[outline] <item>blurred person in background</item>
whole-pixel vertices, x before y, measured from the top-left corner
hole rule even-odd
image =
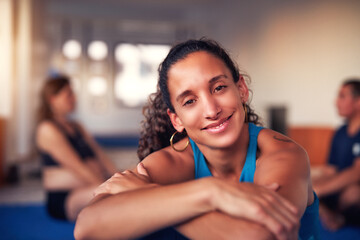
[[[43,185],[46,191],[46,205],[49,215],[55,218],[65,220],[74,221],[80,211],[92,198],[94,189],[101,183],[117,171],[115,166],[81,124],[68,118],[76,106],[76,99],[73,91],[71,87],[69,78],[65,76],[56,76],[48,78],[42,89],[41,96],[40,107],[38,113],[38,125],[36,131],[36,144],[41,156],[43,168],[42,170],[43,180]]]
[[[345,225],[353,225],[360,226],[360,79],[349,79],[344,82],[341,87],[337,96],[336,105],[339,115],[345,119],[345,124],[338,129],[334,134],[327,164],[317,168],[314,172],[313,180],[314,188],[320,199],[320,216],[323,223],[329,230],[336,230]]]

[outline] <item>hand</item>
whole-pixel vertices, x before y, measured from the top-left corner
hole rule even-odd
[[[316,166],[311,168],[311,175],[312,181],[321,181],[325,180],[326,181],[331,177],[332,177],[337,173],[337,169],[334,166],[330,165],[324,165],[320,166]]]
[[[137,173],[129,170],[126,170],[120,173],[116,173],[109,179],[99,186],[94,192],[94,196],[101,194],[116,194],[122,192],[150,186],[154,186],[150,182],[149,174],[142,163],[137,164]]]
[[[275,183],[269,186],[265,187],[254,184],[246,183],[241,183],[231,182],[213,178],[209,180],[214,182],[216,186],[215,194],[213,198],[213,202],[216,210],[223,212],[231,216],[247,219],[258,223],[265,226],[269,231],[273,233],[277,239],[297,239],[299,223],[298,211],[295,206],[275,192],[280,186]]]

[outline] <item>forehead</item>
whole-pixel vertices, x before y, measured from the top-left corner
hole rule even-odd
[[[180,77],[183,81],[185,79],[191,79],[195,81],[202,79],[206,79],[206,78],[210,79],[217,74],[224,74],[225,72],[230,75],[230,71],[222,60],[210,53],[203,51],[192,53],[188,55],[183,59],[174,64],[169,71],[168,76],[169,85],[170,84]]]
[[[68,84],[66,85],[61,89],[60,90],[58,93],[58,95],[62,95],[60,94],[64,95],[72,92],[72,89],[70,85]]]
[[[340,93],[345,94],[351,94],[352,96],[352,86],[348,85],[345,85],[340,88]]]

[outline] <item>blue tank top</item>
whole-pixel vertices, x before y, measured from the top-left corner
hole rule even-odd
[[[314,192],[314,201],[311,205],[307,207],[301,219],[299,234],[299,239],[304,240],[315,240],[320,239],[319,230],[319,200]],[[257,139],[259,132],[264,128],[255,125],[249,122],[249,143],[245,162],[240,178],[239,182],[248,182],[253,183],[256,166]],[[193,150],[195,167],[195,179],[213,176],[209,169],[206,162],[204,156],[198,147],[192,139],[189,139]]]

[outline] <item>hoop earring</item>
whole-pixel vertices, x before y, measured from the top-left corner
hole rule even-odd
[[[186,143],[184,148],[182,149],[177,149],[174,147],[173,140],[174,136],[179,132],[177,131],[173,133],[170,139],[170,144],[173,149],[178,152],[182,152],[185,151],[189,144],[189,138],[187,141],[187,143]]]
[[[246,122],[244,123],[248,122],[248,116],[246,104],[245,103],[243,104],[245,116],[244,122]]]

